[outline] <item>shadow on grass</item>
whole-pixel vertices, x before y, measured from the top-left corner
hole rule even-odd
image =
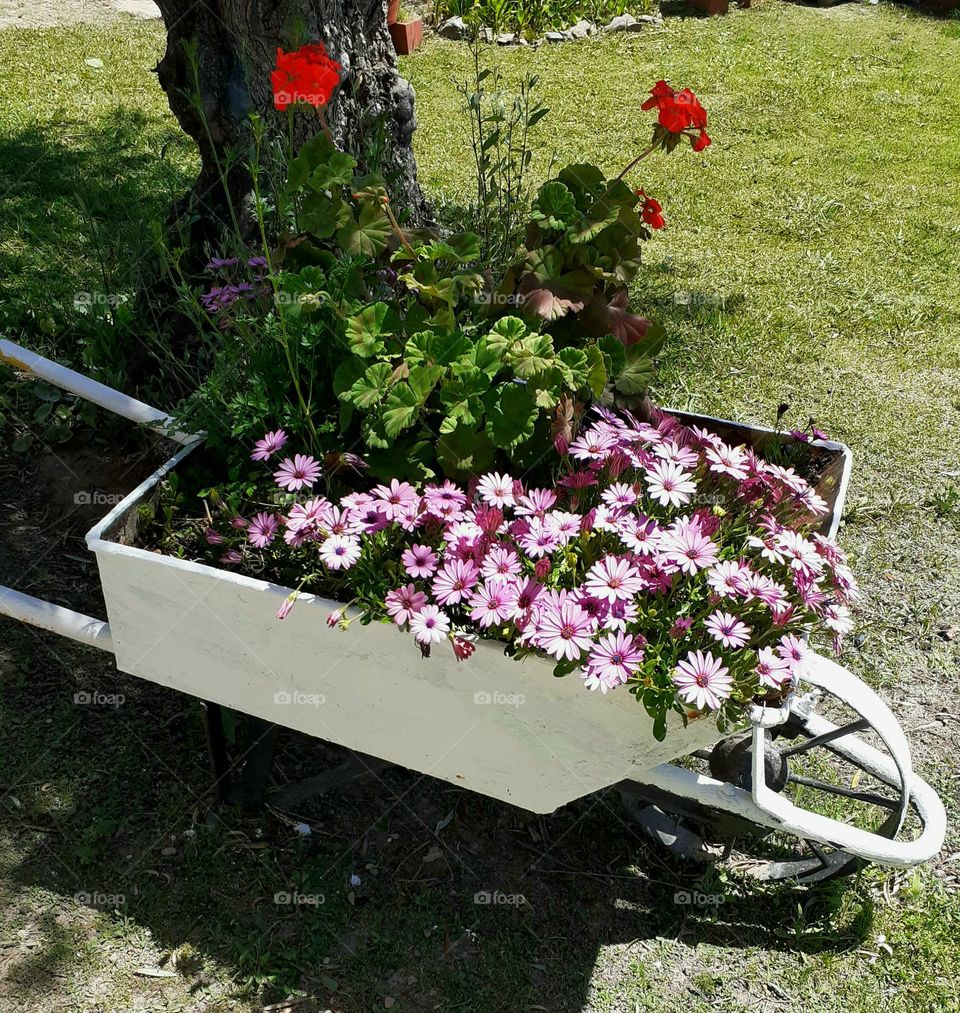
[[[189,188],[193,171],[192,144],[169,119],[119,107],[94,122],[35,122],[0,134],[0,324],[8,330],[43,331],[70,352],[70,330],[82,326],[82,314],[77,308],[77,293],[91,293],[94,299],[108,299],[135,289],[151,251],[153,228],[164,219],[172,202]]]
[[[0,620],[0,753],[5,759],[0,807],[4,835],[13,845],[2,871],[10,893],[45,891],[34,907],[76,915],[76,894],[110,924],[142,927],[167,954],[185,949],[198,957],[175,962],[185,991],[206,980],[200,958],[211,959],[241,982],[251,1000],[278,1001],[298,988],[347,1013],[381,1007],[389,995],[404,1009],[462,1008],[481,1013],[537,1008],[564,1013],[588,1009],[588,985],[602,947],[619,946],[603,977],[627,993],[645,981],[644,951],[631,944],[662,939],[813,954],[856,949],[871,932],[873,903],[848,881],[802,892],[749,886],[722,870],[679,864],[650,847],[627,817],[614,791],[587,797],[541,818],[395,767],[304,804],[295,814],[270,811],[253,816],[213,804],[199,707],[192,699],[116,672],[109,656]],[[41,945],[9,972],[17,998],[54,1000],[72,959],[59,930],[40,922]],[[291,731],[280,734],[276,778],[291,781],[339,764],[345,751]],[[29,550],[6,537],[0,544],[0,580],[10,583]],[[74,693],[122,695],[119,705],[77,705]],[[676,891],[695,891],[724,899],[699,907],[676,901]],[[310,824],[309,837],[294,830],[298,820]],[[50,567],[69,567],[55,552]]]

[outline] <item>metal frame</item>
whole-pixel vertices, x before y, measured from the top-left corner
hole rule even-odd
[[[946,833],[946,813],[935,791],[913,773],[908,742],[893,713],[875,693],[851,673],[826,658],[814,656],[805,681],[841,699],[865,719],[888,747],[890,758],[856,738],[854,732],[836,729],[830,722],[810,713],[810,698],[792,694],[780,708],[753,707],[750,717],[753,738],[751,791],[669,764],[658,765],[634,782],[746,820],[750,823],[835,847],[879,864],[903,868],[929,860],[940,850]],[[764,761],[768,730],[783,723],[792,712],[802,714],[817,735],[834,734],[830,749],[857,762],[880,780],[902,791],[903,801],[896,822],[899,830],[908,801],[915,808],[924,828],[914,841],[896,841],[799,808],[766,784]],[[167,475],[203,438],[177,431],[169,415],[6,341],[0,339],[0,359],[141,425],[145,424],[181,445],[180,450],[131,494],[129,500]],[[114,647],[108,623],[0,586],[0,615],[4,615],[112,653]],[[278,726],[260,722],[263,729],[245,763],[239,800],[254,807],[262,801]],[[218,792],[223,799],[238,800],[230,787],[230,767],[219,704],[205,703],[208,749]],[[829,533],[836,534],[850,477],[850,451],[841,444],[821,440],[822,445],[844,453],[844,462]],[[108,514],[87,536],[101,537],[122,513],[123,503]],[[711,417],[682,413],[704,421],[724,422]]]

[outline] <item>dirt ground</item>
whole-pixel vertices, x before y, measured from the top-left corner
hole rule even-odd
[[[33,28],[109,20],[121,14],[125,14],[141,19],[160,18],[160,12],[156,5],[148,0],[0,0],[0,29],[13,27]]]

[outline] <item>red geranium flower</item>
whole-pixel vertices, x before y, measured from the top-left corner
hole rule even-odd
[[[291,105],[301,102],[306,102],[319,109],[328,103],[341,80],[342,66],[330,58],[323,43],[306,44],[292,53],[286,53],[279,47],[277,51],[276,69],[271,74],[275,108],[284,111]]]
[[[693,92],[688,87],[677,92],[661,79],[651,89],[649,98],[641,106],[644,112],[657,107],[659,124],[668,132],[678,134],[690,130],[699,131],[696,138],[690,137],[694,151],[701,151],[712,142],[706,133],[707,113]]]
[[[665,220],[662,214],[662,205],[655,199],[647,197],[643,189],[636,190],[636,195],[642,199],[644,203],[641,209],[641,219],[654,230],[658,230],[663,228],[665,224]]]

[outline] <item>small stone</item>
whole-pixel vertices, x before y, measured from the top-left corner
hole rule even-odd
[[[601,30],[606,33],[619,32],[632,30],[634,25],[638,23],[636,18],[632,15],[628,13],[623,14],[615,17],[607,24]]]
[[[573,26],[565,31],[562,35],[567,39],[577,39],[584,38],[592,34],[595,30],[595,26],[589,21],[585,20],[580,20]]]
[[[565,41],[566,37],[564,33],[552,31],[546,33],[544,37],[548,43],[557,43]]]
[[[457,41],[467,38],[470,34],[470,30],[461,17],[455,16],[444,21],[439,27],[437,31],[441,37]]]
[[[99,69],[103,68],[104,64],[102,60],[98,58],[88,58],[84,61],[86,65],[91,67],[95,69]]]
[[[501,46],[514,45],[518,37],[512,33],[503,33],[496,36],[496,43]]]
[[[481,41],[488,42],[493,42],[493,30],[487,27],[484,27],[479,30],[479,37]]]

